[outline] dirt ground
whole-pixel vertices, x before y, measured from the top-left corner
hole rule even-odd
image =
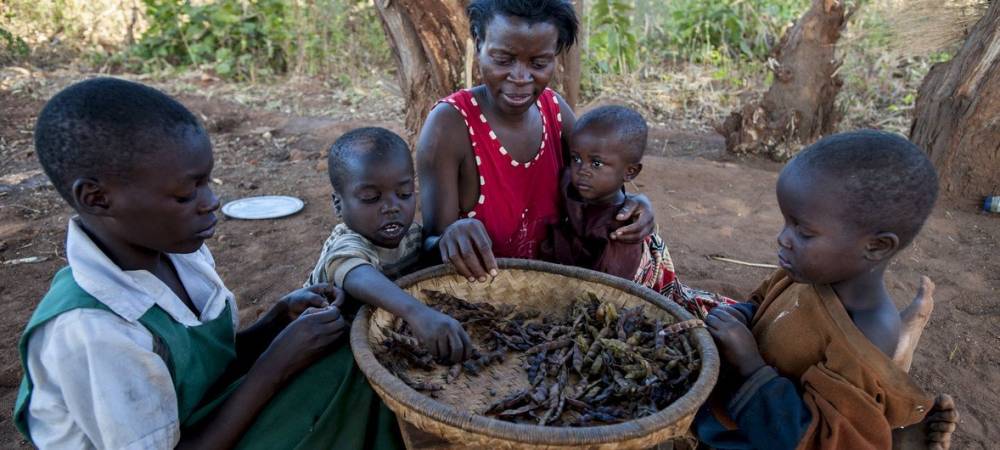
[[[267,221],[221,220],[216,237],[209,242],[223,279],[238,296],[243,324],[249,323],[278,297],[302,284],[333,224],[323,154],[324,148],[346,130],[362,125],[381,125],[401,132],[402,119],[397,108],[387,112],[326,106],[330,112],[319,115],[263,107],[245,106],[209,89],[166,89],[205,120],[215,145],[215,187],[224,202],[246,196],[277,194],[300,196],[307,204],[303,212],[289,218]],[[936,307],[916,355],[912,375],[930,393],[950,393],[955,396],[963,417],[954,444],[959,449],[993,449],[1000,438],[1000,275],[1000,216],[977,213],[970,202],[940,202],[920,238],[893,262],[887,281],[900,308],[910,300],[923,273],[937,282]],[[724,153],[721,137],[700,131],[667,126],[652,129],[650,149],[637,185],[654,202],[661,233],[669,245],[680,276],[690,284],[742,298],[770,271],[710,260],[705,255],[718,254],[746,261],[775,263],[775,237],[781,221],[772,189],[781,165],[756,159],[735,160]],[[41,172],[31,146],[33,123],[44,99],[59,86],[82,77],[51,81],[43,92],[29,84],[13,88],[0,86],[0,262],[0,410],[0,448],[27,447],[9,420],[21,374],[16,339],[55,272],[66,263],[63,253],[66,223],[71,214]],[[14,263],[33,256],[41,261]]]

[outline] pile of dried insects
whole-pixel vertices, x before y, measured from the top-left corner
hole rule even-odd
[[[618,309],[613,303],[600,301],[593,293],[575,301],[563,317],[541,317],[537,311],[512,306],[470,302],[441,292],[424,290],[429,305],[461,322],[479,349],[470,360],[450,367],[440,383],[451,383],[464,373],[474,377],[487,366],[511,357],[520,357],[530,387],[493,403],[482,414],[513,422],[555,426],[587,426],[618,423],[649,415],[661,410],[686,393],[697,378],[701,361],[685,330],[702,324],[696,320],[664,326],[660,320],[650,321],[640,307]],[[413,381],[406,372],[413,369],[432,370],[437,363],[411,334],[407,323],[397,319],[392,328],[385,330],[384,350],[377,355],[380,363],[413,388],[432,395],[443,388],[442,384]]]

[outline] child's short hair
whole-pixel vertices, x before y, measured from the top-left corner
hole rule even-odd
[[[328,159],[328,172],[331,184],[336,192],[342,192],[352,162],[362,159],[366,162],[375,162],[397,157],[406,158],[408,165],[412,171],[413,164],[408,145],[402,138],[392,131],[379,127],[365,127],[349,131],[336,140],[329,150]]]
[[[486,29],[491,20],[497,15],[522,18],[530,24],[544,22],[553,24],[558,32],[556,52],[559,53],[575,44],[577,38],[579,23],[573,4],[566,0],[473,0],[466,9],[470,24],[470,33],[473,38],[478,50],[485,39]]]
[[[932,210],[938,195],[938,178],[935,168],[921,149],[903,137],[892,133],[873,130],[861,130],[828,136],[807,147],[788,163],[786,170],[807,170],[819,174],[827,175],[826,179],[842,184],[847,196],[846,200],[852,210],[849,218],[857,226],[879,232],[892,232],[898,235],[901,247],[908,245],[919,232]]]
[[[36,152],[43,169],[61,196],[72,205],[72,183],[80,176],[124,176],[131,172],[134,163],[144,156],[160,149],[162,140],[172,138],[193,128],[198,132],[204,132],[195,116],[176,100],[153,88],[125,80],[103,77],[79,82],[64,89],[47,102],[37,120],[34,137]]]
[[[648,133],[648,126],[641,114],[627,107],[616,105],[608,105],[593,109],[577,119],[574,126],[574,133],[581,132],[601,132],[616,133],[627,149],[626,157],[633,163],[641,162],[646,146]]]

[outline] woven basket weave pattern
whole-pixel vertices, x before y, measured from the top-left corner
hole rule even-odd
[[[360,368],[365,373],[376,392],[399,417],[425,432],[463,446],[497,449],[530,448],[581,448],[608,449],[649,448],[686,432],[699,405],[704,402],[715,383],[719,368],[718,353],[705,329],[696,329],[688,332],[701,357],[702,367],[697,380],[688,393],[663,410],[655,414],[619,424],[588,427],[545,427],[507,422],[471,413],[463,404],[463,397],[439,401],[413,390],[379,364],[373,352],[383,337],[382,329],[390,326],[395,318],[386,311],[369,309],[365,307],[355,320],[351,334],[351,344]],[[692,318],[686,311],[650,290],[621,279],[597,272],[536,261],[500,260],[501,273],[489,283],[470,283],[445,266],[430,268],[399,279],[398,284],[417,299],[426,301],[421,291],[425,289],[441,291],[474,302],[504,303],[535,308],[544,312],[562,313],[577,298],[590,292],[618,307],[644,305],[647,316],[659,318],[666,324]],[[491,379],[481,374],[482,383],[472,384],[484,393]],[[496,398],[502,398],[507,392],[500,392]],[[470,396],[465,391],[454,395]]]

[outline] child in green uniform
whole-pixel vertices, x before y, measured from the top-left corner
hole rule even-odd
[[[355,365],[349,347],[335,342],[348,328],[338,309],[344,293],[324,283],[287,294],[255,324],[237,333],[236,301],[215,272],[211,254],[203,242],[213,235],[219,203],[209,184],[213,163],[211,144],[204,129],[186,108],[157,90],[121,79],[99,78],[77,83],[51,98],[39,116],[35,132],[37,156],[56,189],[78,214],[69,221],[67,240],[68,267],[60,270],[32,317],[19,343],[25,373],[13,416],[18,429],[39,448],[395,448],[400,446],[394,417],[378,400]]]

